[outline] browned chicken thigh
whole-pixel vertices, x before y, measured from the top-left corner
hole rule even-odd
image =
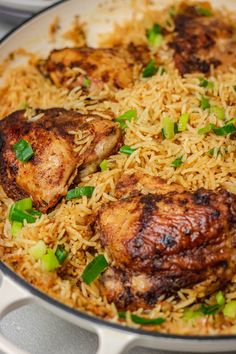
[[[66,48],[52,51],[47,59],[39,62],[39,69],[44,75],[49,77],[56,86],[71,89],[81,85],[85,89],[93,89],[95,86],[102,87],[104,83],[113,88],[123,89],[132,85],[139,75],[141,68],[149,62],[150,58],[150,53],[147,46],[136,46],[131,43],[128,47],[100,48],[91,48],[87,47],[79,48]]]
[[[211,7],[209,3],[205,2],[192,5],[182,3],[174,17],[175,31],[170,45],[174,50],[174,58],[175,64],[181,74],[184,74],[198,71],[204,73],[209,73],[211,65],[214,67],[219,67],[228,69],[228,66],[232,66],[236,67],[236,30],[226,19],[215,12]]]
[[[236,269],[235,265],[236,247],[234,236],[236,229],[236,196],[224,190],[212,191],[201,189],[193,193],[184,191],[174,185],[165,185],[162,191],[163,180],[156,178],[156,190],[146,194],[132,195],[133,191],[129,191],[131,196],[115,202],[111,202],[103,206],[98,214],[97,226],[102,244],[112,261],[110,268],[103,274],[101,281],[104,293],[111,302],[115,302],[119,309],[133,309],[155,305],[158,298],[162,295],[169,295],[174,294],[181,288],[191,286],[208,278],[213,274],[223,284],[231,279]],[[150,177],[150,182],[153,190],[155,177]],[[146,184],[149,176],[145,176]],[[140,178],[141,185],[144,179]],[[125,180],[123,176],[123,185]]]
[[[121,137],[119,126],[115,123],[111,121],[92,114],[86,116],[73,111],[55,108],[47,110],[37,110],[35,118],[28,120],[24,111],[19,111],[12,114],[0,121],[0,183],[8,196],[16,200],[20,199],[27,196],[31,196],[36,207],[40,210],[44,212],[55,205],[59,200],[63,196],[67,193],[69,187],[76,177],[85,175],[95,171],[100,162],[118,148]],[[34,154],[32,158],[27,162],[22,162],[17,159],[12,146],[22,139],[26,141],[32,146]]]

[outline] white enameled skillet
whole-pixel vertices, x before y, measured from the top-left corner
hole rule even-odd
[[[155,333],[146,331],[128,328],[110,322],[95,318],[87,314],[77,311],[62,304],[36,289],[18,276],[5,265],[0,262],[0,319],[2,319],[6,314],[15,309],[26,304],[34,302],[42,306],[66,320],[80,327],[82,327],[97,334],[99,338],[99,345],[97,354],[116,354],[121,353],[128,348],[140,345],[146,347],[172,351],[190,352],[199,352],[203,353],[212,352],[236,352],[236,336],[211,336],[213,337],[195,336],[181,336]],[[67,28],[75,15],[79,14],[84,22],[89,23],[88,30],[89,43],[92,45],[96,44],[96,39],[98,34],[110,30],[114,21],[121,21],[130,17],[132,9],[130,4],[131,0],[107,0],[70,0],[61,2],[45,10],[22,25],[16,30],[3,39],[0,46],[0,63],[11,52],[20,47],[46,55],[56,44],[48,42],[48,29],[56,15],[60,17],[62,27]],[[0,349],[7,354],[27,354],[10,343],[0,332]],[[214,6],[224,5],[231,9],[236,11],[236,0],[216,0],[212,2]],[[157,5],[162,6],[168,3],[164,0],[157,0]],[[110,6],[97,6],[106,3],[110,3]],[[58,48],[63,46],[63,43],[56,43]]]

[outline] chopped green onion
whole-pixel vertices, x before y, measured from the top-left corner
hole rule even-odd
[[[29,210],[27,211],[28,213],[29,214],[36,217],[39,217],[43,214],[41,212],[34,209]]]
[[[223,108],[218,106],[211,106],[210,109],[210,113],[215,114],[218,119],[223,120],[224,120],[225,116],[225,112]]]
[[[212,315],[216,314],[220,309],[222,307],[218,304],[212,305],[208,305],[208,306],[204,304],[201,304],[201,305],[199,310],[203,313],[201,314],[208,315]]]
[[[125,122],[126,121],[128,120],[130,123],[132,119],[136,119],[137,117],[137,111],[135,110],[129,110],[123,114],[115,119],[115,121],[119,123],[122,129],[128,128],[127,127],[127,126]]]
[[[202,315],[201,311],[199,309],[194,311],[194,310],[190,308],[187,308],[184,310],[183,319],[187,321],[189,320],[193,320],[198,317],[201,317]]]
[[[108,267],[108,263],[104,255],[98,255],[87,265],[83,272],[82,276],[81,276],[83,280],[86,284],[90,284],[91,283]]]
[[[224,309],[223,310],[223,314],[228,317],[231,318],[235,318],[236,316],[236,300],[233,300],[231,301],[225,305]]]
[[[206,97],[202,96],[200,102],[200,108],[202,108],[204,110],[208,108],[210,108],[209,98],[208,100]]]
[[[13,204],[10,210],[9,217],[9,219],[11,222],[16,221],[21,222],[23,223],[25,219],[28,223],[34,223],[36,221],[35,218],[27,213],[17,209],[16,206],[16,204]]]
[[[220,153],[220,147],[216,147],[211,149],[207,152],[209,154],[207,155],[214,156],[218,156]]]
[[[84,186],[82,187],[78,187],[69,191],[68,192],[66,196],[66,200],[72,200],[70,199],[80,198],[84,196],[91,197],[95,188],[96,187],[88,186]]]
[[[66,251],[64,246],[62,245],[58,245],[56,250],[55,254],[60,264],[63,264],[68,255],[68,252]]]
[[[140,317],[134,314],[131,314],[131,318],[134,323],[142,325],[159,325],[165,322],[165,319],[161,317],[153,319],[151,319]],[[120,319],[126,319],[126,312],[119,312],[118,314]]]
[[[158,24],[154,24],[152,28],[146,30],[146,36],[150,45],[153,46],[160,46],[161,42],[162,44],[163,39],[161,26]]]
[[[226,122],[226,125],[232,124],[236,125],[236,118],[232,118],[234,119],[230,119],[230,120]]]
[[[208,133],[212,131],[215,127],[215,125],[211,123],[208,124],[204,127],[199,129],[198,132],[199,135],[203,135]]]
[[[202,87],[212,89],[214,88],[214,83],[211,81],[209,81],[204,78],[200,77],[199,80],[199,86]]]
[[[221,306],[224,306],[225,302],[225,299],[222,291],[218,291],[220,292],[217,292],[216,297],[217,304]]]
[[[121,147],[119,151],[122,153],[129,155],[130,155],[135,151],[137,150],[135,149],[134,149],[126,145],[125,145]]]
[[[236,132],[236,128],[234,124],[227,124],[223,126],[224,127],[216,128],[214,126],[213,130],[216,135],[220,136],[224,136],[229,134],[234,133]]]
[[[25,109],[29,108],[29,105],[27,101],[23,102],[21,105],[21,109],[27,110]]]
[[[165,138],[169,139],[173,139],[175,135],[175,124],[173,120],[168,117],[164,117],[162,123],[163,134]]]
[[[184,113],[180,116],[178,126],[178,131],[181,132],[185,131],[187,127],[187,124],[189,119],[189,115],[188,113]]]
[[[34,153],[30,144],[25,140],[21,139],[20,141],[13,145],[13,149],[15,153],[17,159],[22,162],[26,162],[31,159],[34,154]]]
[[[158,68],[154,59],[153,59],[151,60],[150,60],[146,67],[144,69],[142,75],[145,78],[152,77],[154,75],[158,72]]]
[[[15,206],[18,210],[23,211],[27,211],[32,209],[32,207],[33,203],[31,198],[26,198],[21,200],[20,200],[15,203]]]
[[[83,87],[89,88],[91,84],[91,80],[89,78],[85,77],[82,84]]]
[[[180,157],[176,159],[171,163],[171,167],[177,168],[177,167],[181,166],[183,162],[182,157]]]
[[[47,248],[43,240],[39,240],[41,241],[38,241],[35,245],[30,248],[29,252],[33,257],[36,260],[38,260],[42,258],[46,253],[47,252]]]
[[[11,231],[13,238],[17,237],[18,234],[21,230],[23,225],[22,222],[17,221],[13,221],[12,224]]]
[[[59,262],[55,254],[52,249],[47,249],[47,253],[46,254],[42,256],[41,261],[42,259],[42,267],[44,271],[51,272],[55,270],[60,266]]]
[[[196,10],[199,15],[207,16],[208,17],[212,16],[212,12],[207,8],[203,7],[196,7]]]
[[[108,161],[107,160],[103,160],[100,164],[100,168],[102,172],[106,171],[108,168]]]
[[[161,77],[165,72],[166,74],[166,69],[163,67],[159,67],[158,72],[159,70]]]

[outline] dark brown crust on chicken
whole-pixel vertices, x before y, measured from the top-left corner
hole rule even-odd
[[[169,295],[177,292],[180,288],[190,286],[206,279],[211,275],[216,275],[223,281],[230,280],[236,269],[232,264],[236,253],[232,232],[236,224],[236,196],[224,190],[214,192],[201,189],[194,193],[173,191],[163,195],[157,194],[140,195],[104,205],[99,212],[97,225],[102,243],[112,260],[114,267],[105,272],[102,279],[104,291],[110,301],[114,301],[119,308],[126,308],[133,309],[141,306],[154,305],[160,295]],[[106,284],[111,280],[110,274],[119,280],[113,290],[113,296]],[[136,286],[141,282],[142,286]]]
[[[131,43],[127,48],[123,47],[105,48],[91,48],[87,47],[79,48],[66,48],[52,51],[47,60],[39,62],[39,69],[44,75],[49,77],[55,85],[59,87],[62,86],[71,89],[77,86],[83,86],[83,78],[88,77],[91,81],[91,87],[98,85],[102,87],[103,83],[107,84],[112,88],[122,89],[131,86],[138,77],[141,69],[144,66],[150,61],[150,54],[148,48],[142,45],[136,46]],[[133,70],[135,65],[137,66],[137,71]],[[82,73],[78,71],[78,68],[82,69]]]
[[[227,20],[216,14],[208,3],[201,3],[197,5],[189,5],[184,3],[180,6],[179,10],[174,18],[175,28],[173,39],[170,45],[174,50],[174,58],[175,64],[181,74],[196,72],[209,73],[211,65],[215,67],[222,66],[228,67],[230,65],[236,66],[236,33],[235,28],[225,21]],[[209,10],[212,16],[204,16],[197,11],[198,7],[203,7]]]
[[[94,171],[102,160],[117,150],[121,140],[121,133],[117,124],[109,120],[101,118],[95,115],[82,115],[77,112],[54,108],[47,110],[37,110],[36,114],[43,114],[37,121],[29,121],[25,116],[25,111],[19,111],[10,115],[0,122],[0,183],[8,196],[15,200],[18,200],[24,197],[31,196],[34,202],[35,207],[44,212],[51,208],[66,194],[69,187],[78,174],[84,175]],[[25,163],[18,161],[13,150],[13,145],[22,139],[30,143],[34,152],[33,158],[29,161]],[[75,135],[71,134],[72,131],[79,132],[88,136],[90,139],[83,152],[76,152]]]

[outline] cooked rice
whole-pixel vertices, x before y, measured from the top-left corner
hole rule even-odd
[[[102,203],[115,200],[115,186],[117,181],[124,172],[132,172],[137,170],[166,179],[168,184],[178,183],[188,190],[194,190],[201,187],[212,189],[222,187],[236,194],[236,141],[229,137],[221,137],[211,134],[206,136],[197,134],[198,129],[209,123],[217,123],[217,118],[209,114],[208,110],[202,111],[199,107],[199,98],[207,91],[199,86],[199,74],[192,74],[181,77],[173,65],[170,53],[164,47],[161,53],[167,71],[164,75],[158,74],[150,79],[141,79],[131,88],[112,93],[106,86],[102,92],[94,92],[90,95],[91,101],[77,88],[72,91],[57,88],[39,74],[32,60],[28,65],[10,69],[0,90],[0,118],[22,107],[27,103],[29,116],[33,117],[32,108],[43,108],[60,107],[76,110],[83,113],[95,111],[103,117],[105,111],[112,111],[116,117],[130,109],[137,109],[138,119],[127,123],[128,127],[125,134],[125,144],[137,149],[131,156],[119,153],[108,158],[109,170],[102,172],[98,172],[82,179],[81,185],[90,185],[96,188],[90,200],[86,197],[68,202],[63,200],[51,214],[42,216],[35,224],[25,225],[16,239],[11,238],[9,222],[5,219],[11,202],[0,188],[0,251],[1,259],[32,284],[48,294],[73,307],[115,322],[119,321],[116,307],[101,296],[98,279],[89,286],[79,280],[84,268],[93,258],[96,253],[104,253],[97,234],[93,234],[87,225],[90,219]],[[207,289],[214,286],[216,279],[213,277],[191,289],[182,289],[177,296],[168,299],[160,298],[155,308],[149,311],[140,309],[135,314],[151,318],[162,317],[166,318],[166,322],[159,326],[148,326],[148,329],[169,333],[190,334],[236,334],[236,321],[219,313],[214,316],[203,316],[188,322],[182,319],[184,308],[203,301]],[[236,93],[233,88],[236,83],[236,69],[229,68],[227,73],[217,73],[212,69],[209,80],[214,81],[214,90],[208,90],[207,95],[212,103],[224,107],[227,119],[236,117]],[[58,244],[64,245],[69,254],[67,261],[57,272],[47,273],[42,271],[40,261],[35,262],[28,250],[39,240],[43,240],[47,245],[55,250]],[[180,113],[190,112],[190,120],[186,131],[176,135],[173,140],[161,140],[161,124],[163,117],[168,116],[178,123]],[[144,22],[132,21],[133,32],[130,25],[125,26],[126,39],[141,42],[145,39],[143,30],[155,21],[148,16]],[[224,291],[227,302],[236,298],[236,275]],[[110,44],[120,43],[124,29],[119,27],[115,35],[109,37]],[[171,168],[171,162],[182,155],[184,163],[177,169]],[[141,327],[133,322],[129,312],[127,312],[127,326]],[[79,150],[82,139],[87,137],[71,131],[75,135]],[[208,151],[216,147],[221,149],[221,153],[209,156]],[[215,304],[215,294],[205,300],[207,304]]]

